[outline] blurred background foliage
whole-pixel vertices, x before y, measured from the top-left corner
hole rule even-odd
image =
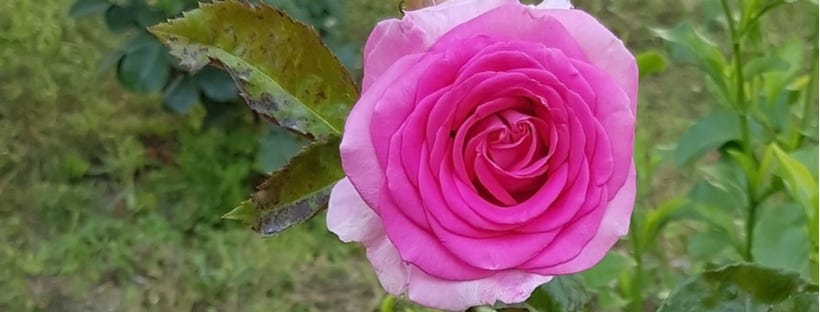
[[[0,311],[369,311],[396,303],[385,298],[359,246],[343,244],[325,229],[322,216],[272,239],[262,240],[238,225],[220,220],[221,215],[250,194],[266,173],[280,166],[304,141],[259,119],[242,104],[228,75],[213,67],[191,75],[177,68],[164,49],[143,28],[197,6],[191,0],[0,0],[0,213]],[[622,310],[636,297],[646,299],[638,309],[653,310],[688,275],[742,258],[720,227],[737,223],[738,215],[728,211],[703,209],[679,197],[691,188],[691,198],[723,199],[727,208],[734,201],[700,181],[701,169],[676,165],[676,142],[690,125],[719,105],[710,93],[714,88],[695,67],[680,66],[673,49],[666,49],[657,29],[674,29],[683,19],[718,42],[728,41],[719,24],[720,10],[715,1],[619,1],[575,0],[574,5],[595,15],[636,52],[650,51],[639,59],[650,72],[642,73],[637,158],[642,167],[637,215],[660,218],[661,212],[676,216],[650,239],[639,241],[646,255],[639,265],[629,251],[633,242],[623,241],[599,266],[567,284],[589,289],[595,310]],[[399,16],[398,1],[352,0],[264,0],[314,27],[358,81],[362,46],[372,26],[381,18]],[[780,234],[765,236],[756,258],[772,266],[811,276],[808,259],[790,256],[806,236],[797,230],[807,222],[799,209],[784,209],[782,197],[762,207],[761,229],[774,228]],[[816,6],[800,3],[775,9],[756,30],[763,48],[787,52],[792,42],[817,43],[809,25],[816,19]],[[800,155],[817,176],[816,135],[813,150]],[[643,276],[643,286],[634,284],[632,272],[638,266],[649,275]],[[793,60],[798,73],[809,71],[808,61]],[[709,154],[699,162],[714,163],[721,157]],[[396,310],[419,309],[400,301]],[[729,220],[715,227],[702,220]]]
[[[217,70],[205,70],[192,77],[178,70],[162,48],[142,30],[143,26],[175,15],[191,1],[116,2],[79,13],[73,1],[61,0],[38,1],[12,0],[0,2],[0,192],[0,311],[263,311],[319,311],[333,307],[349,311],[364,311],[379,299],[378,285],[354,246],[339,244],[319,219],[286,233],[275,240],[258,240],[242,226],[220,220],[221,215],[246,197],[263,178],[262,174],[280,165],[299,145],[297,140],[259,120],[237,98],[232,84],[224,83],[226,75]],[[282,1],[296,17],[308,19],[315,14],[327,37],[357,48],[379,13],[370,15],[353,30],[342,30],[340,22],[325,21],[371,4],[325,1],[323,6],[304,6]],[[179,102],[176,93],[195,93],[193,102]],[[127,67],[143,71],[133,75]],[[341,38],[348,31],[355,34]]]

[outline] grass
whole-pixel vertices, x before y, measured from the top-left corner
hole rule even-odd
[[[252,233],[232,223],[220,221],[219,216],[250,193],[260,176],[253,165],[260,128],[248,112],[234,128],[227,131],[202,126],[202,110],[180,117],[163,112],[157,96],[139,96],[124,91],[114,81],[112,73],[98,71],[104,52],[117,44],[98,19],[74,21],[66,16],[71,1],[0,0],[0,185],[0,311],[373,311],[384,295],[359,246],[343,244],[326,230],[321,216],[274,239],[256,239]],[[701,75],[685,67],[671,67],[668,71],[643,82],[639,116],[639,134],[653,146],[674,141],[689,124],[709,107]],[[577,1],[573,3],[599,17],[636,52],[661,47],[647,26],[672,26],[684,16],[699,16],[698,1]],[[360,47],[378,16],[398,16],[397,6],[391,1],[352,0],[345,4],[344,39]],[[687,175],[665,165],[653,180],[647,207],[652,207],[685,187]],[[673,253],[684,254],[691,228],[671,228],[664,237]]]
[[[326,230],[320,217],[271,241],[256,239],[249,231],[219,218],[225,211],[248,195],[259,178],[252,165],[259,130],[249,121],[227,132],[201,126],[202,111],[181,118],[163,112],[155,96],[137,96],[124,91],[113,81],[111,74],[96,72],[104,51],[115,44],[98,19],[75,21],[67,17],[69,1],[34,2],[17,0],[0,3],[0,63],[4,64],[0,72],[0,120],[0,191],[3,203],[0,210],[0,310],[9,311],[183,311],[260,311],[264,310],[317,311],[336,307],[346,311],[362,311],[379,300],[378,286],[356,246],[342,244]]]

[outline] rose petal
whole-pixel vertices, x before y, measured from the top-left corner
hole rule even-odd
[[[376,222],[361,222],[359,233],[369,233],[365,235],[354,234],[355,230],[350,227],[340,225],[359,220],[377,220],[378,216],[357,196],[355,190],[347,179],[343,179],[334,187],[328,212],[328,225],[331,230],[345,239],[352,240],[367,237],[366,249],[368,258],[374,268],[380,283],[388,293],[399,296],[406,292],[411,301],[430,307],[451,310],[463,310],[471,306],[493,304],[497,301],[512,303],[525,301],[536,287],[549,281],[552,277],[516,270],[510,270],[494,274],[485,278],[468,281],[455,281],[436,278],[403,261],[394,245],[385,236],[380,224]]]
[[[499,181],[497,177],[494,175],[488,160],[484,157],[478,157],[473,164],[473,168],[476,174],[478,180],[484,190],[488,191],[492,198],[487,200],[495,201],[499,204],[506,207],[512,206],[518,203],[516,199],[510,194],[507,187]]]
[[[616,144],[610,144],[611,150],[612,164],[606,165],[614,170],[607,183],[608,189],[619,189],[627,177],[629,168],[626,164],[631,162],[633,152],[635,129],[635,112],[630,110],[630,101],[625,92],[617,86],[615,81],[603,72],[585,64],[574,64],[580,73],[587,79],[597,95],[596,100],[592,109],[600,124],[604,128],[609,141]],[[601,148],[595,151],[604,152]],[[616,195],[611,192],[611,196]]]
[[[408,13],[404,19],[381,22],[368,41],[365,51],[365,75],[362,99],[351,112],[341,148],[344,170],[352,177],[339,183],[332,194],[327,226],[343,240],[362,240],[383,286],[392,294],[407,292],[410,299],[426,306],[461,310],[474,305],[522,301],[550,275],[572,273],[592,267],[627,232],[635,194],[635,176],[632,152],[637,94],[637,69],[634,59],[618,39],[586,13],[569,9],[569,0],[547,0],[537,6],[522,6],[515,0],[450,0],[443,4]],[[520,116],[511,119],[505,112],[519,112],[543,123],[540,127],[519,128]],[[531,196],[527,193],[544,178],[542,169],[549,178]],[[516,102],[530,103],[533,109],[518,109]],[[477,117],[485,105],[490,116]],[[510,101],[499,106],[501,97]]]
[[[584,52],[590,64],[606,72],[620,85],[631,101],[631,110],[634,114],[637,108],[638,78],[638,69],[634,57],[627,49],[621,40],[616,37],[598,21],[587,13],[581,10],[535,10],[537,16],[547,16],[557,19],[571,35]]]
[[[329,201],[326,221],[328,229],[332,232],[337,234],[342,241],[347,242],[368,242],[373,240],[383,234],[382,223],[381,219],[365,204],[347,177],[337,182],[332,190]]]
[[[465,263],[442,246],[440,241],[428,230],[421,228],[406,216],[404,211],[418,210],[424,208],[405,202],[399,202],[394,199],[385,185],[382,189],[383,194],[380,198],[380,210],[379,214],[382,218],[385,231],[391,242],[396,245],[402,259],[419,267],[429,274],[443,279],[464,281],[478,279],[492,275],[492,271],[473,267]]]
[[[536,6],[536,8],[543,9],[569,9],[573,8],[573,7],[569,0],[544,0],[544,1]]]
[[[420,304],[441,309],[457,311],[466,309],[472,306],[485,305],[491,305],[499,301],[507,303],[517,303],[525,301],[535,288],[549,281],[553,277],[529,273],[518,270],[508,270],[499,272],[486,278],[468,281],[453,281],[436,278],[416,268],[411,266],[408,293],[409,299]]]
[[[607,207],[601,222],[595,235],[584,247],[578,255],[569,261],[542,270],[538,270],[540,273],[558,275],[576,273],[590,268],[599,262],[619,239],[628,233],[631,214],[634,206],[636,191],[636,173],[634,163],[630,167],[629,173],[626,181],[623,186],[612,199],[608,202]]]
[[[460,42],[468,41],[477,34],[488,37],[497,42],[510,41],[519,41],[540,43],[547,47],[560,49],[566,55],[577,60],[586,60],[587,56],[565,26],[558,20],[542,12],[550,12],[575,11],[573,10],[539,10],[529,6],[524,6],[517,3],[501,6],[484,14],[455,27],[440,38],[430,49],[431,51],[446,50],[452,47],[457,47]]]
[[[410,68],[417,65],[423,55],[413,55],[400,59],[394,66],[395,68],[384,76],[366,92],[362,93],[361,97],[348,116],[345,125],[345,134],[340,145],[340,150],[343,169],[363,199],[371,209],[378,211],[378,204],[379,192],[384,176],[384,170],[380,165],[370,130],[375,108],[384,94],[388,90],[394,88],[396,81],[405,77]]]
[[[386,20],[377,24],[367,41],[364,51],[364,75],[362,85],[363,92],[367,91],[374,82],[391,66],[399,59],[407,55],[426,51],[437,39],[454,27],[501,5],[517,2],[517,0],[451,0],[438,5],[429,7],[419,10],[407,12],[403,20],[393,19]]]
[[[496,271],[514,269],[540,254],[542,250],[556,241],[556,235],[563,234],[559,230],[534,233],[521,233],[509,232],[491,237],[474,238],[459,235],[450,231],[448,225],[440,224],[434,216],[430,220],[431,227],[435,235],[444,247],[461,260],[473,267]]]
[[[382,232],[380,236],[365,245],[367,252],[367,257],[374,269],[378,279],[383,288],[389,293],[393,295],[399,296],[407,292],[409,280],[410,265],[402,260],[397,250],[389,240],[386,235]]]
[[[562,209],[567,209],[575,212],[574,217],[571,221],[564,223],[556,238],[537,255],[518,268],[531,270],[541,268],[549,268],[571,260],[578,256],[586,244],[594,238],[606,209],[606,192],[599,192],[597,197],[592,197],[593,194],[574,206],[555,208]],[[579,216],[578,212],[584,210],[590,212]],[[547,271],[536,271],[533,272],[545,273]],[[583,209],[586,206],[591,206],[592,208]]]
[[[516,230],[523,232],[540,232],[562,227],[576,216],[584,203],[588,201],[591,194],[590,187],[590,176],[589,169],[585,166],[581,168],[576,176],[572,176],[567,185],[563,189],[558,199],[551,203],[545,212],[533,218],[531,221]],[[560,169],[565,169],[565,166]]]
[[[387,292],[396,295],[406,292],[408,279],[408,267],[400,258],[395,248],[386,237],[379,216],[371,209],[365,203],[358,194],[349,180],[345,178],[338,182],[333,188],[328,206],[327,219],[328,230],[338,235],[341,240],[347,242],[363,242],[367,250],[367,255],[377,274],[379,281]]]

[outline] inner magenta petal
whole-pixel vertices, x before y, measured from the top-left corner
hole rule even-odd
[[[495,131],[502,130],[504,126],[503,122],[497,118],[486,118],[477,122],[476,127],[484,130],[470,137],[469,141],[465,143],[464,140],[468,137],[465,133],[469,132],[470,124],[475,123],[474,119],[457,132],[450,154],[457,174],[462,181],[471,181],[475,176],[475,172],[472,166],[479,154],[480,150],[479,144],[485,141],[485,137]]]
[[[476,175],[476,181],[479,186],[479,191],[483,190],[487,192],[482,196],[490,201],[495,202],[503,206],[510,206],[515,205],[518,201],[507,191],[508,187],[499,181],[494,173],[489,161],[484,157],[478,157],[474,163],[474,167]]]
[[[386,234],[399,252],[402,260],[413,264],[427,273],[444,279],[455,280],[473,280],[492,275],[494,272],[473,267],[462,260],[444,247],[429,229],[420,228],[416,223],[409,220],[403,211],[420,208],[416,206],[411,206],[392,197],[392,193],[384,186],[382,191],[383,195],[380,199],[380,213]],[[460,268],[453,271],[452,268]]]
[[[453,181],[447,181],[450,189],[454,189],[464,203],[468,203],[466,207],[450,205],[454,209],[460,209],[467,208],[482,218],[497,224],[504,224],[520,226],[525,223],[542,214],[549,209],[552,204],[556,200],[568,181],[568,171],[565,165],[553,172],[549,179],[529,198],[513,206],[508,207],[500,206],[485,199],[471,189],[471,187],[457,179]],[[446,192],[450,195],[450,190]],[[442,178],[443,181],[448,179]]]
[[[594,238],[606,209],[606,192],[594,194],[589,194],[590,196],[581,208],[591,212],[578,219],[565,225],[561,230],[559,235],[560,239],[555,239],[538,255],[532,258],[520,267],[528,269],[545,269],[569,261],[577,256],[588,242]]]
[[[503,168],[511,168],[516,164],[528,160],[533,155],[533,148],[532,146],[536,144],[532,135],[526,135],[521,137],[513,143],[505,144],[492,144],[487,149],[487,157],[491,159],[492,162]]]
[[[503,50],[518,45],[514,42],[502,42],[488,47],[480,52],[472,59],[465,64],[458,74],[461,79],[472,76],[481,72],[508,72],[513,69],[524,68],[542,68],[540,64],[528,54],[520,51]]]

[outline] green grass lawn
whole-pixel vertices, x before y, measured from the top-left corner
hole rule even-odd
[[[228,131],[203,126],[201,109],[181,117],[163,111],[157,95],[135,95],[120,88],[111,71],[101,71],[100,60],[118,42],[102,26],[102,19],[73,20],[66,15],[73,0],[4,0],[0,2],[0,311],[373,311],[384,295],[359,246],[342,244],[325,227],[321,216],[274,239],[260,239],[244,228],[219,217],[248,195],[261,176],[254,163],[260,126],[250,112],[236,118],[242,121]],[[675,66],[643,83],[639,115],[639,133],[653,146],[674,141],[684,128],[709,106],[700,74],[687,68]],[[637,52],[662,46],[647,27],[672,25],[685,16],[699,17],[698,1],[578,1],[574,4],[600,17]],[[346,3],[345,38],[360,45],[377,18],[386,14],[398,15],[394,1],[357,0]],[[649,204],[679,192],[687,174],[666,168],[655,178]],[[686,227],[670,232],[670,240],[688,233]],[[671,252],[681,252],[673,241]]]
[[[264,240],[234,223],[221,221],[220,216],[248,195],[260,178],[253,165],[258,130],[248,122],[227,132],[201,126],[202,111],[178,118],[163,111],[156,96],[136,96],[121,89],[108,72],[99,73],[99,62],[106,50],[114,46],[113,36],[101,28],[101,19],[75,21],[67,17],[70,1],[41,1],[13,0],[0,3],[0,146],[0,310],[7,311],[269,311],[366,310],[380,300],[379,286],[356,246],[340,244],[325,228],[321,217],[277,238]]]

